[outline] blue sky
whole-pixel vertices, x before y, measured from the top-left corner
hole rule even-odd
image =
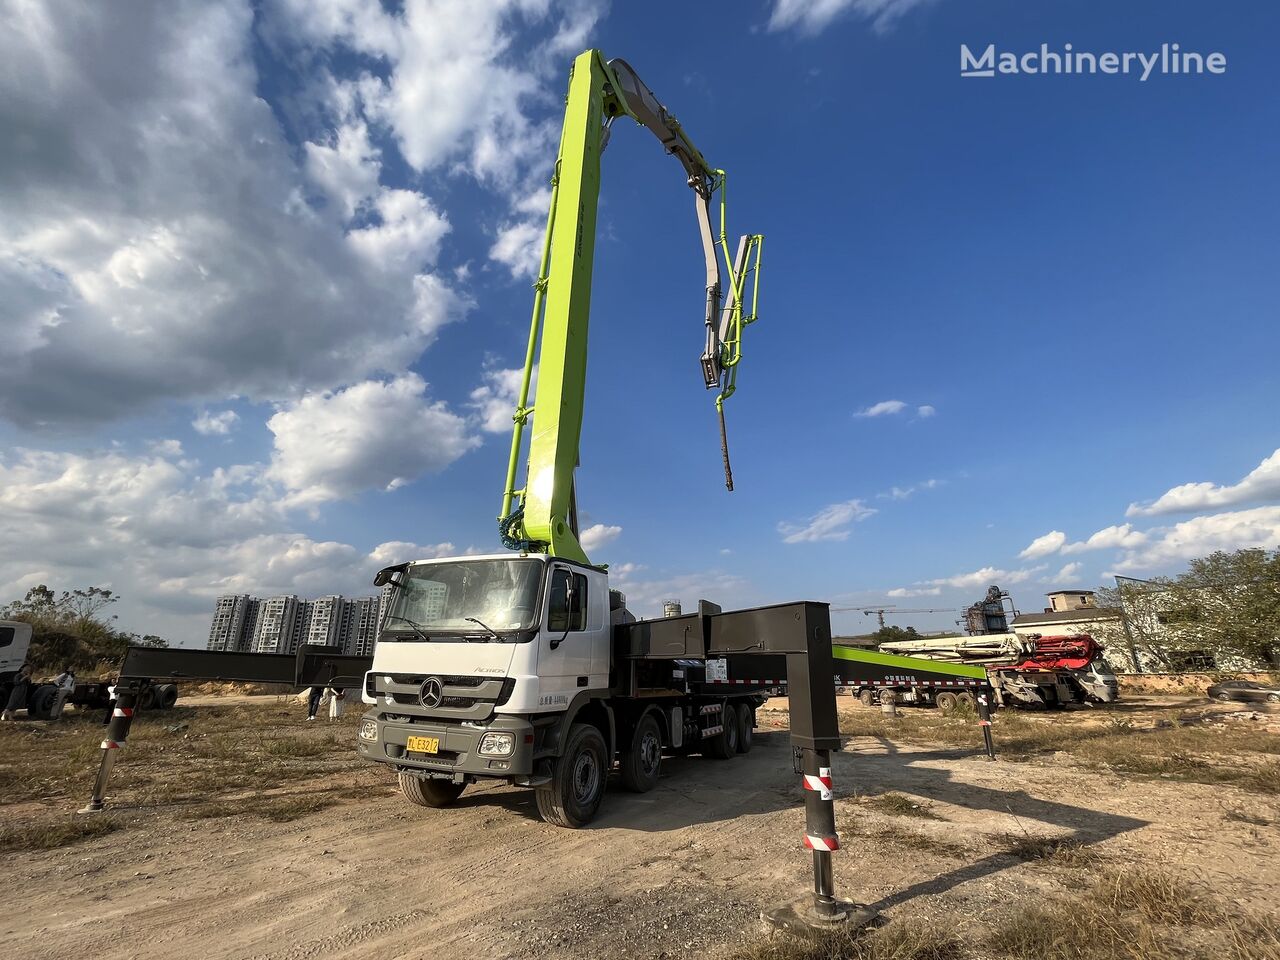
[[[713,401],[700,384],[701,259],[682,171],[641,128],[620,124],[605,156],[580,488],[595,560],[608,563],[643,615],[667,597],[737,606],[804,597],[844,604],[959,609],[997,582],[1033,611],[1047,589],[1170,572],[1209,550],[1280,543],[1280,444],[1275,427],[1279,107],[1267,42],[1280,23],[1271,5],[1131,4],[789,0],[725,6],[414,2],[388,10],[350,0],[246,2],[132,7],[132,19],[73,2],[23,10],[0,39],[0,118],[14,134],[0,155],[0,328],[10,346],[0,398],[0,588],[7,600],[33,584],[114,586],[124,627],[198,643],[219,592],[363,593],[374,568],[413,556],[492,548],[507,449],[511,372],[522,360],[530,303],[530,239],[540,233],[568,62],[586,45],[629,60],[730,180],[730,231],[766,234],[762,308],[728,413],[737,491],[723,491]],[[1223,76],[959,76],[959,47],[1060,51],[1068,41],[1079,51],[1154,51],[1164,42],[1228,58]],[[950,626],[953,612],[897,617],[922,629]],[[867,617],[837,613],[838,631],[862,630]]]

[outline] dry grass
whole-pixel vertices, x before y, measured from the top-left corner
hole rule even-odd
[[[1280,737],[1242,725],[1205,722],[1206,710],[1185,711],[1170,708],[1148,711],[1141,722],[1102,710],[1086,715],[1075,712],[1027,712],[1005,709],[998,712],[992,726],[998,756],[1007,759],[1026,760],[1062,752],[1092,767],[1140,776],[1215,784],[1232,784],[1261,795],[1280,796]],[[946,716],[934,710],[904,709],[895,720],[869,710],[844,711],[840,718],[842,734],[979,750],[982,742],[980,730],[967,716]]]
[[[1190,957],[1277,960],[1280,956],[1280,926],[1275,918],[1228,911],[1206,887],[1158,870],[1112,868],[1100,874],[1091,888],[1068,899],[1031,904],[1009,916],[989,933],[985,945],[997,955],[1013,958],[1052,957],[1067,960],[1185,960]]]
[[[743,948],[729,956],[729,960],[961,960],[966,956],[959,941],[936,925],[912,921],[901,921],[866,932],[853,933],[837,930],[810,938],[786,935],[778,935]]]
[[[193,819],[208,819],[249,816],[277,823],[291,822],[304,816],[329,808],[339,802],[332,790],[322,792],[266,798],[251,797],[238,800],[226,800],[200,805],[188,812],[187,816]]]
[[[182,708],[137,718],[107,791],[113,804],[138,806],[149,811],[171,810],[180,816],[198,818],[250,812],[255,800],[231,798],[317,782],[315,799],[265,799],[259,816],[282,823],[332,804],[342,790],[363,774],[373,779],[375,771],[357,757],[354,747],[359,710],[352,710],[339,721],[304,723],[305,710],[291,701],[263,698],[263,702]],[[0,804],[40,801],[48,808],[43,816],[49,823],[54,812],[87,800],[101,756],[101,710],[87,713],[70,712],[58,723],[3,725],[0,730]]]
[[[1081,870],[1091,869],[1106,860],[1099,851],[1072,838],[1009,834],[995,839],[1004,852],[1021,860],[1039,862],[1066,869]]]
[[[945,819],[932,811],[932,805],[927,802],[913,799],[898,793],[888,793],[864,798],[860,801],[861,805],[888,815],[940,821]]]
[[[0,852],[16,851],[49,850],[103,836],[121,828],[122,824],[112,818],[99,815],[85,816],[69,819],[65,818],[0,829]]]

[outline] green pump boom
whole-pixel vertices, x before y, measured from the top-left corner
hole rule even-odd
[[[727,488],[733,490],[722,404],[734,393],[744,327],[756,319],[763,236],[743,235],[731,261],[725,225],[725,171],[711,167],[683,129],[624,60],[605,61],[598,49],[579,54],[572,65],[561,140],[551,184],[551,199],[538,276],[522,381],[515,411],[512,444],[499,523],[504,545],[590,563],[578,539],[573,473],[578,464],[585,389],[587,339],[602,154],[616,119],[626,115],[651,131],[684,168],[695,197],[695,208],[706,268],[705,333],[701,366],[706,389],[715,389]],[[534,411],[528,402],[536,351],[540,371],[524,489],[515,487],[524,429]],[[719,235],[713,231],[711,204],[717,190],[720,195]],[[722,254],[728,274],[727,298],[721,264]],[[743,307],[749,289],[752,309]]]

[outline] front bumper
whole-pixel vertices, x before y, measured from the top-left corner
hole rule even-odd
[[[534,727],[527,719],[509,716],[495,716],[482,727],[437,721],[385,719],[378,711],[368,711],[363,719],[376,721],[378,736],[376,741],[358,739],[358,754],[366,759],[456,780],[479,777],[511,778],[529,776],[533,771]],[[487,732],[508,732],[514,735],[514,750],[511,756],[499,758],[479,755],[478,750],[481,737]],[[439,737],[439,754],[408,753],[406,747],[409,736]]]

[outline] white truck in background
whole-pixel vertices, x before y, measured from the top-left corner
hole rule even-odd
[[[33,626],[23,621],[0,620],[0,708],[7,705],[18,672],[28,660],[33,636]],[[33,679],[25,703],[27,719],[50,720],[57,693],[56,688],[52,682]],[[89,708],[105,708],[110,701],[109,682],[104,680],[77,681],[65,704]],[[150,688],[140,706],[145,709],[170,709],[176,702],[179,690],[173,683],[161,683]]]

